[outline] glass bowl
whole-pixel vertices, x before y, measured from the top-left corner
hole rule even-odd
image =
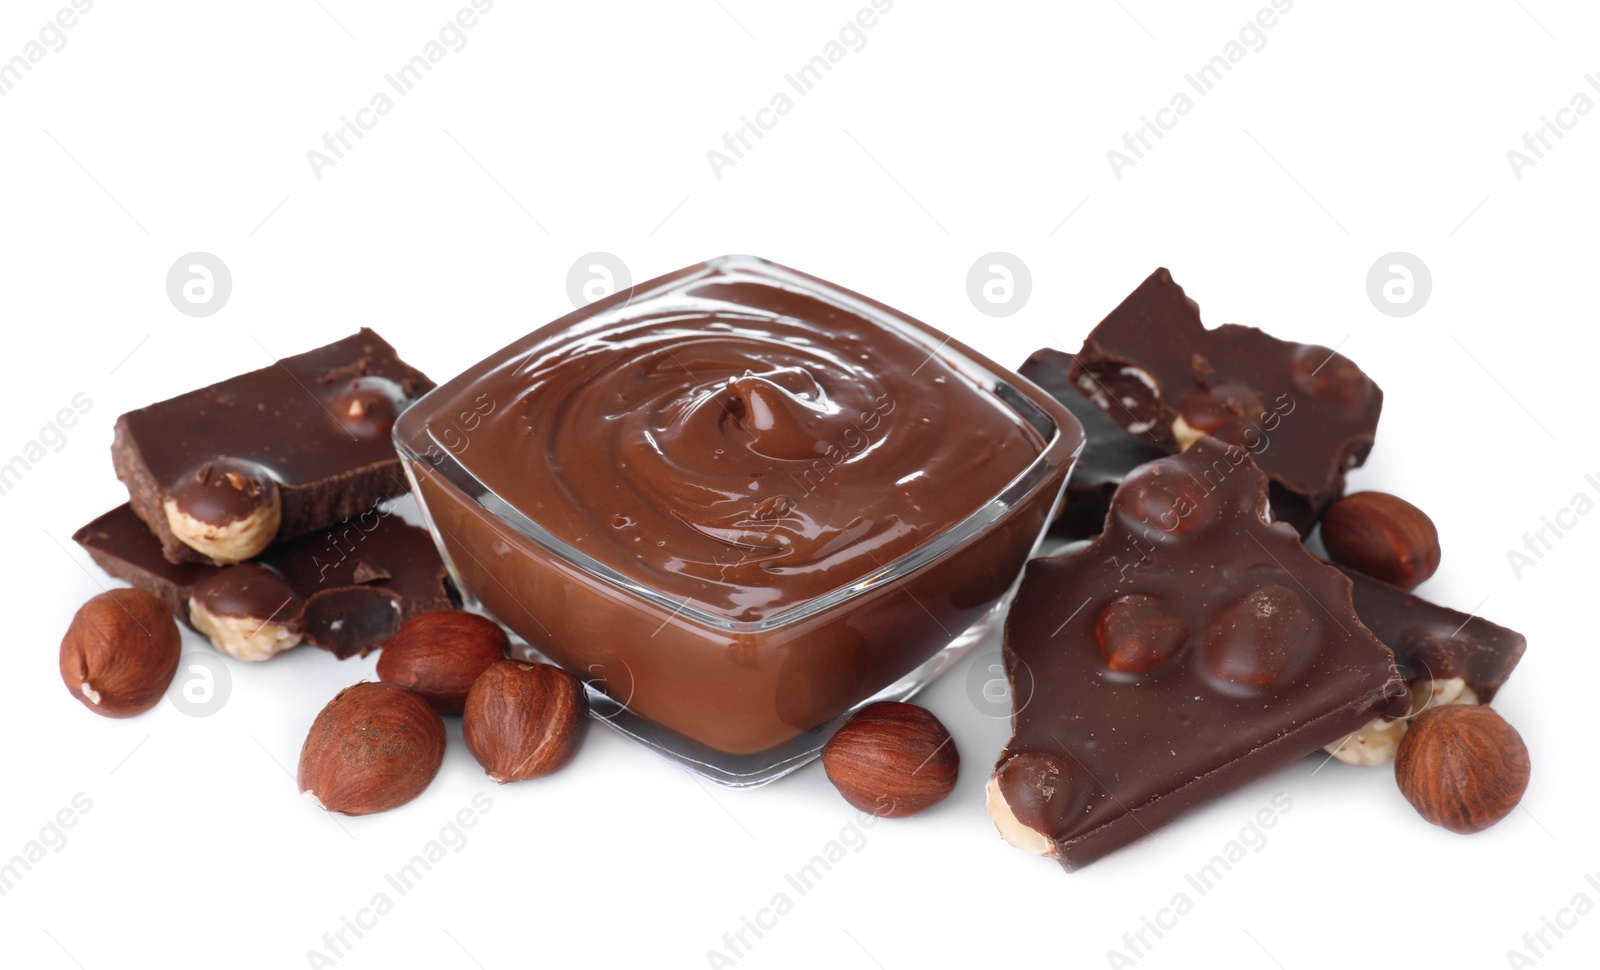
[[[587,683],[594,714],[627,735],[720,784],[738,787],[768,782],[814,759],[837,725],[868,702],[909,697],[950,666],[992,625],[1056,509],[1083,439],[1082,428],[1065,408],[1032,384],[926,325],[863,296],[758,258],[729,255],[681,270],[602,299],[516,341],[415,402],[398,420],[393,436],[427,524],[460,591],[537,650]],[[573,359],[597,340],[666,320],[701,343],[731,320],[744,332],[791,321],[800,306],[822,343],[844,323],[888,351],[882,359],[923,362],[891,377],[906,389],[910,381],[963,382],[973,404],[1002,414],[1008,436],[1023,436],[1038,449],[1031,457],[1010,453],[1019,470],[988,493],[949,499],[971,505],[921,526],[912,545],[817,592],[764,612],[729,608],[668,588],[623,556],[605,553],[607,536],[582,534],[510,486],[520,462],[547,461],[537,443],[553,429],[528,426],[528,453],[516,455],[516,439],[489,433],[536,405],[566,406],[537,398],[552,382],[527,376]],[[909,406],[889,433],[937,458],[957,430],[925,423]],[[596,426],[596,449],[586,490],[609,484]],[[750,586],[732,589],[732,600],[764,598],[758,571]],[[731,373],[704,375],[719,394],[741,376]]]

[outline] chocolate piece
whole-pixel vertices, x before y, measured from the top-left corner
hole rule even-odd
[[[407,619],[420,612],[458,607],[459,599],[429,535],[386,511],[372,510],[327,530],[273,546],[255,562],[217,567],[194,563],[173,563],[164,558],[159,543],[129,506],[124,504],[83,527],[73,537],[106,572],[162,598],[177,617],[219,642],[219,648],[241,659],[263,659],[303,639],[344,658],[380,647]]]
[[[259,464],[224,458],[205,462],[191,474],[180,476],[162,505],[168,525],[193,551],[219,560],[236,561],[252,557],[271,544],[280,530],[282,514],[281,496],[273,475]]]
[[[265,660],[300,643],[303,637],[295,620],[304,608],[301,597],[278,571],[262,563],[244,563],[219,569],[193,584],[189,596],[187,618],[192,626],[210,639],[217,648],[238,659],[250,661]]]
[[[1352,362],[1327,348],[1284,341],[1253,328],[1228,323],[1208,331],[1202,324],[1199,309],[1163,267],[1148,278],[1088,335],[1072,366],[1071,380],[1128,433],[1151,437],[1169,451],[1176,452],[1204,434],[1247,448],[1270,480],[1273,513],[1305,534],[1331,502],[1343,493],[1345,471],[1363,463],[1371,449],[1382,404],[1382,391]]]
[[[1335,569],[1306,553],[1289,525],[1267,523],[1267,480],[1242,448],[1203,437],[1184,453],[1141,467],[1117,490],[1105,533],[1077,555],[1030,562],[1007,620],[1004,654],[1013,697],[1029,699],[1014,713],[1014,735],[1001,756],[991,786],[991,812],[1010,841],[1056,857],[1069,871],[1093,861],[1198,805],[1317,750],[1379,717],[1406,714],[1409,693],[1389,650],[1360,624],[1351,603],[1349,582]]]
[[[1102,531],[1113,493],[1128,472],[1141,465],[1166,456],[1169,452],[1147,433],[1141,436],[1131,435],[1110,418],[1074,387],[1068,376],[1074,355],[1046,348],[1036,351],[1019,369],[1019,373],[1036,384],[1065,406],[1084,427],[1087,439],[1068,482],[1061,511],[1050,527],[1050,534],[1069,539],[1091,538]]]
[[[158,538],[168,561],[220,564],[252,558],[269,544],[332,526],[408,489],[388,435],[401,409],[434,385],[425,375],[399,360],[393,348],[370,329],[273,365],[121,415],[116,423],[113,454],[117,475],[128,487],[133,508]]]
[[[1362,623],[1393,651],[1400,670],[1408,680],[1462,678],[1482,703],[1489,703],[1517,665],[1526,649],[1526,639],[1520,634],[1477,617],[1426,601],[1404,590],[1342,566],[1338,567],[1353,583],[1353,604]]]

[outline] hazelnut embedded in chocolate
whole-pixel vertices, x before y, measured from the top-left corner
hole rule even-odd
[[[365,439],[387,438],[407,398],[405,392],[395,381],[380,377],[362,376],[340,383],[337,390],[326,401],[327,407],[342,427],[358,438]]]
[[[256,463],[220,457],[192,470],[171,486],[163,505],[168,525],[176,537],[191,548],[220,562],[237,562],[252,558],[273,542],[282,520],[281,496],[274,475]]]
[[[1198,644],[1201,665],[1218,689],[1231,694],[1251,694],[1292,680],[1307,660],[1303,645],[1316,642],[1318,625],[1310,606],[1302,594],[1282,584],[1270,584],[1254,590],[1215,612]]]
[[[1012,845],[1036,855],[1052,857],[1057,855],[1053,835],[1064,829],[1086,802],[1092,790],[1082,770],[1073,763],[1049,754],[1026,752],[1007,757],[997,766],[986,787],[987,812],[1003,838]]]
[[[1290,375],[1295,387],[1316,399],[1332,405],[1340,411],[1354,415],[1366,411],[1377,394],[1376,384],[1349,359],[1323,346],[1304,344],[1296,348],[1290,359]]]
[[[1141,673],[1157,667],[1172,659],[1188,638],[1187,626],[1182,618],[1171,614],[1159,597],[1141,594],[1129,594],[1112,601],[1101,612],[1097,620],[1095,630],[1100,652],[1108,670],[1120,673]]]
[[[1145,543],[1162,543],[1202,527],[1209,507],[1213,500],[1205,485],[1196,479],[1175,474],[1153,463],[1132,472],[1118,490],[1111,506],[1126,528]]]
[[[251,662],[264,661],[299,644],[303,634],[295,622],[300,612],[300,598],[280,573],[263,563],[245,563],[218,571],[195,584],[189,593],[189,618],[195,629],[207,636],[218,650],[235,659]]]
[[[1423,679],[1411,682],[1409,686],[1412,700],[1409,717],[1397,719],[1379,718],[1338,742],[1327,746],[1325,750],[1336,759],[1351,765],[1379,765],[1392,762],[1412,720],[1431,708],[1455,705],[1477,705],[1481,703],[1476,691],[1460,677],[1439,680]]]

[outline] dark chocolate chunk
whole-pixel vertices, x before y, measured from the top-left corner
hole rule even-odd
[[[1050,528],[1051,534],[1068,539],[1090,538],[1101,533],[1113,493],[1124,477],[1134,468],[1167,455],[1168,451],[1149,435],[1137,436],[1129,434],[1074,387],[1068,376],[1074,355],[1047,348],[1034,352],[1018,371],[1068,408],[1084,427],[1086,440],[1068,483],[1061,512]]]
[[[400,411],[434,384],[421,372],[399,360],[393,348],[374,332],[365,328],[357,334],[251,372],[122,415],[116,423],[113,456],[118,477],[128,487],[133,508],[158,538],[168,561],[220,564],[252,558],[269,544],[328,528],[407,490],[389,434]]]
[[[213,568],[210,574],[196,580],[189,588],[190,601],[215,617],[253,619],[264,623],[281,615],[294,616],[303,608],[300,595],[281,573],[265,563],[251,562],[228,567]]]
[[[160,544],[128,505],[122,505],[77,531],[74,538],[106,572],[160,597],[179,618],[212,638],[219,648],[241,659],[264,659],[303,640],[344,658],[380,647],[408,618],[425,611],[455,608],[461,602],[427,531],[407,524],[388,511],[374,509],[324,531],[275,545],[253,562],[218,567],[195,563],[172,563],[163,556]]]
[[[1354,606],[1361,622],[1392,650],[1400,669],[1409,681],[1462,678],[1481,703],[1489,703],[1516,667],[1526,649],[1526,639],[1520,634],[1473,615],[1429,602],[1406,591],[1342,566],[1340,570],[1352,581]]]
[[[1027,698],[1014,713],[1014,732],[990,782],[991,813],[1009,840],[1056,858],[1069,870],[1085,865],[1173,819],[1188,808],[1241,786],[1345,736],[1379,717],[1404,716],[1409,695],[1392,653],[1358,621],[1345,576],[1307,553],[1288,524],[1268,523],[1267,480],[1243,448],[1203,437],[1182,454],[1144,465],[1127,478],[1114,497],[1105,533],[1076,555],[1030,562],[1007,619],[1004,656],[1014,698]]]
[[[1150,437],[1172,453],[1205,434],[1246,448],[1271,481],[1273,513],[1305,534],[1331,502],[1343,493],[1345,472],[1364,462],[1372,446],[1383,399],[1382,390],[1353,363],[1328,348],[1283,341],[1252,327],[1227,324],[1208,330],[1201,321],[1199,309],[1163,267],[1148,278],[1089,334],[1074,361],[1070,380],[1108,416],[1131,434]]]

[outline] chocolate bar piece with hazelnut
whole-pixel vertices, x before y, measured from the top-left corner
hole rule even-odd
[[[461,600],[427,531],[408,524],[386,509],[372,509],[332,528],[273,546],[251,562],[221,566],[172,562],[163,557],[161,544],[126,503],[80,529],[73,537],[106,572],[162,599],[178,618],[208,637],[220,651],[244,661],[263,661],[304,641],[344,658],[380,647],[410,618],[424,612],[458,607]]]
[[[1112,496],[1123,478],[1136,467],[1166,456],[1169,452],[1150,432],[1140,435],[1129,434],[1074,387],[1068,377],[1074,356],[1062,351],[1046,348],[1034,352],[1017,371],[1064,405],[1083,426],[1087,436],[1065,490],[1061,511],[1050,527],[1050,534],[1067,539],[1087,539],[1101,533]]]
[[[352,336],[238,376],[121,415],[116,422],[112,454],[118,478],[128,487],[132,508],[158,538],[168,561],[219,564],[248,560],[272,544],[332,526],[408,489],[389,434],[402,409],[435,385],[424,374],[399,359],[393,347],[365,327]]]
[[[1179,452],[1206,434],[1247,449],[1270,480],[1273,513],[1305,535],[1326,507],[1342,495],[1346,471],[1363,463],[1372,447],[1383,401],[1382,390],[1351,361],[1327,347],[1284,341],[1255,328],[1229,323],[1207,330],[1196,306],[1165,268],[1159,268],[1088,334],[1071,367],[1069,380],[1114,422],[1130,433],[1158,443],[1169,452]]]
[[[1427,601],[1405,590],[1342,565],[1335,566],[1351,580],[1353,604],[1362,623],[1393,651],[1401,673],[1411,683],[1412,716],[1399,720],[1376,719],[1360,730],[1326,748],[1331,756],[1352,765],[1380,765],[1394,760],[1408,730],[1422,712],[1435,707],[1489,705],[1527,650],[1523,635],[1478,617]]]
[[[1408,680],[1438,683],[1459,679],[1470,693],[1469,703],[1489,704],[1517,666],[1527,647],[1525,636],[1475,615],[1471,615],[1425,600],[1409,592],[1343,566],[1337,566],[1353,583],[1353,601],[1361,622],[1394,652],[1398,665]]]
[[[1294,528],[1268,519],[1268,480],[1242,447],[1204,436],[1182,453],[1140,467],[1117,489],[1104,533],[1074,555],[1034,560],[1028,566],[1006,623],[1004,657],[1014,708],[1014,731],[988,783],[989,813],[1008,842],[1077,869],[1142,836],[1198,804],[1240,787],[1353,732],[1377,717],[1401,718],[1409,709],[1409,694],[1392,652],[1357,619],[1348,578],[1303,550]]]

